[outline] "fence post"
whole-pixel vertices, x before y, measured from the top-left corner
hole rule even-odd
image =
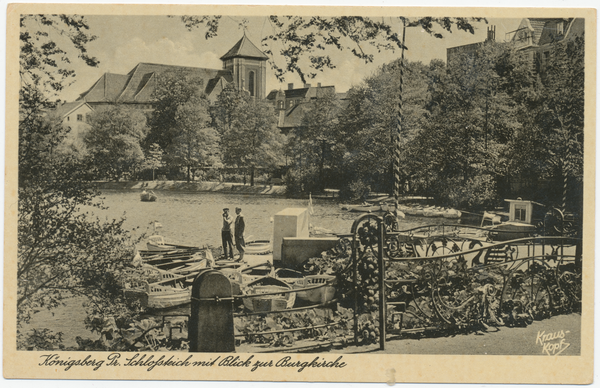
[[[210,269],[200,272],[194,280],[192,287],[191,304],[191,315],[189,323],[188,338],[190,342],[190,352],[235,352],[235,344],[233,314],[233,301],[231,284],[228,278],[220,271]]]

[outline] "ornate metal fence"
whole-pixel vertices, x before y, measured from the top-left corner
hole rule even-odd
[[[340,237],[340,251],[351,247],[352,295],[354,302],[354,334],[356,343],[370,332],[359,325],[359,315],[378,313],[378,331],[380,348],[384,350],[387,331],[411,330],[458,328],[476,325],[498,325],[513,326],[529,324],[531,320],[580,309],[581,299],[581,240],[572,237],[554,236],[527,237],[498,242],[493,241],[493,231],[461,225],[433,225],[397,232],[392,218],[367,214],[355,220],[350,235]]]

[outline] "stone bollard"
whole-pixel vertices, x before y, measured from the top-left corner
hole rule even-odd
[[[203,271],[195,278],[192,286],[191,305],[191,314],[188,331],[188,338],[190,342],[190,352],[235,352],[235,344],[233,314],[233,301],[231,284],[228,278],[218,270],[207,269]]]

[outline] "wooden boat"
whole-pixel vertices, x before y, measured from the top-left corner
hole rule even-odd
[[[462,214],[459,210],[453,209],[447,209],[447,210],[443,212],[443,217],[449,219],[456,219],[461,218]]]
[[[290,292],[278,294],[261,296],[261,294],[268,294],[289,291],[293,288],[283,281],[274,277],[267,276],[256,280],[248,284],[242,288],[242,293],[247,296],[254,296],[243,298],[244,307],[249,310],[258,312],[263,311],[274,311],[292,308],[295,302],[296,297],[296,293]]]
[[[173,279],[166,280],[146,285],[147,301],[147,305],[144,307],[160,309],[178,306],[189,303],[191,300],[191,284],[188,283],[185,276],[180,276]]]
[[[369,204],[365,204],[367,205],[353,205],[347,206],[348,210],[351,212],[364,212],[368,213],[381,211],[381,205],[377,204],[378,205]]]
[[[245,254],[256,255],[261,255],[270,253],[273,251],[273,247],[271,241],[267,240],[254,240],[246,242],[245,248]]]
[[[423,209],[423,216],[428,217],[443,217],[444,213],[444,211],[438,208],[434,207],[431,207]]]
[[[165,241],[163,236],[159,235],[153,235],[148,238],[146,245],[148,251],[155,252],[185,251],[195,252],[200,250],[199,247],[184,245],[172,242]]]
[[[536,229],[534,225],[529,224],[520,222],[512,221],[507,222],[492,226],[490,229],[493,241],[505,241],[522,238],[531,237]]]
[[[186,277],[172,273],[168,271],[160,270],[149,265],[145,264],[141,269],[144,277],[140,279],[134,279],[130,278],[124,285],[124,296],[128,301],[138,300],[143,307],[160,309],[178,306],[190,302],[191,290],[191,284],[186,281]]]
[[[329,282],[331,283],[335,282],[336,277],[332,275],[305,275],[297,271],[282,268],[275,271],[275,277],[291,285],[293,289],[301,289],[308,288]],[[312,303],[325,303],[333,300],[336,291],[334,285],[329,285],[305,291],[298,291],[295,296],[300,300]]]
[[[147,244],[147,250],[152,251],[172,251],[177,249],[176,246],[168,244],[165,243],[163,236],[158,235],[154,235],[149,237],[146,246]]]
[[[145,191],[141,193],[140,196],[141,201],[146,202],[155,202],[157,199],[157,197],[152,191],[148,192]]]
[[[504,241],[522,238],[531,237],[536,230],[535,224],[542,218],[539,211],[544,209],[544,205],[531,201],[519,199],[514,200],[506,199],[504,201],[509,203],[509,219],[505,222],[501,222],[499,214],[494,217],[493,225],[488,228],[491,230],[491,236],[494,241]],[[484,213],[484,217],[482,221],[482,226],[486,218],[489,213]]]

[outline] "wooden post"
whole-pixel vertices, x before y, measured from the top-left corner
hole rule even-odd
[[[190,344],[190,352],[235,352],[235,344],[233,314],[233,301],[231,284],[229,280],[224,274],[216,270],[208,269],[199,273],[192,284],[191,315],[189,324],[188,337]]]

